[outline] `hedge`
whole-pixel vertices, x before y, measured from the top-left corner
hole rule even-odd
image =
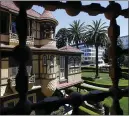
[[[85,115],[86,112],[88,115],[101,115],[97,113],[92,111],[93,110],[90,110],[82,106],[80,106],[79,109],[81,114]]]
[[[83,71],[87,70],[85,71],[95,71],[97,69],[94,67],[81,67],[81,70]],[[124,72],[128,73],[129,71],[129,69],[121,69],[123,73]],[[103,71],[100,69],[99,68],[99,72],[106,73],[110,72],[108,71]]]
[[[109,88],[113,85],[106,85],[99,83],[94,82],[89,80],[84,80],[84,83],[89,84],[94,86],[106,88]],[[126,88],[128,86],[118,86],[121,88]],[[83,76],[82,79],[84,79]]]

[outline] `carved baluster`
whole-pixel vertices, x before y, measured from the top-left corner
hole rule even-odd
[[[119,25],[117,25],[116,19],[119,15],[121,8],[121,7],[117,2],[116,4],[113,0],[113,2],[110,2],[109,6],[107,8],[108,12],[106,13],[105,14],[106,18],[110,20],[110,25],[108,29],[108,35],[111,41],[111,45],[109,49],[109,57],[111,60],[112,67],[111,65],[110,69],[109,74],[111,78],[113,84],[111,88],[110,89],[111,93],[112,92],[113,103],[111,109],[111,114],[115,115],[120,114],[122,115],[123,113],[122,109],[120,107],[119,100],[121,96],[119,95],[121,95],[121,91],[118,86],[119,82],[119,78],[120,76],[118,72],[118,68],[117,55],[117,38],[119,37],[120,33],[120,29]]]
[[[70,102],[72,102],[70,104],[72,105],[73,109],[72,115],[79,115],[79,108],[78,108],[81,104],[83,102],[82,95],[81,94],[77,92],[73,92],[72,94],[71,92],[70,98],[71,98]]]
[[[19,65],[19,69],[18,73],[16,77],[16,88],[15,86],[17,93],[18,91],[19,97],[19,101],[15,108],[16,108],[16,114],[30,114],[31,110],[30,102],[27,101],[28,82],[28,76],[26,68],[26,64],[28,60],[30,60],[31,55],[31,51],[29,47],[26,46],[27,32],[27,19],[26,8],[21,3],[20,8],[19,15],[17,17],[16,23],[18,35],[19,37],[19,45],[14,48],[13,52],[13,56],[16,61],[17,61]]]

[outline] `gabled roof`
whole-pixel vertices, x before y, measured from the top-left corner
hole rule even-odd
[[[81,50],[74,47],[69,46],[65,46],[59,49],[61,51],[71,52],[74,53],[72,52],[77,53],[83,53]]]
[[[30,16],[34,17],[40,20],[45,20],[43,19],[47,20],[46,19],[52,20],[57,23],[55,24],[58,24],[58,22],[52,14],[51,11],[45,10],[44,11],[42,14],[42,15],[34,10],[33,9],[29,9],[28,11],[27,9],[27,15]],[[4,8],[13,12],[18,13],[19,12],[19,8],[12,2],[14,1],[0,1],[0,7]]]
[[[1,1],[0,4],[0,6],[9,10],[16,11],[14,12],[19,12],[19,8],[12,2],[14,1]],[[33,9],[29,9],[28,11],[27,9],[27,14],[34,17],[40,17],[40,14],[34,10]]]

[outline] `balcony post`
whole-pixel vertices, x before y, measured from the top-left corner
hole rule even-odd
[[[111,41],[111,45],[109,49],[109,61],[111,61],[111,66],[109,71],[109,75],[111,78],[113,84],[111,88],[110,87],[111,94],[112,92],[113,103],[111,109],[111,115],[122,115],[123,113],[122,109],[120,107],[119,100],[121,97],[121,91],[118,86],[119,82],[120,74],[119,76],[118,70],[117,53],[117,40],[120,34],[120,27],[121,26],[117,25],[116,19],[119,15],[121,8],[121,6],[117,3],[113,2],[115,1],[110,1],[110,3],[108,7],[107,8],[108,12],[106,13],[105,14],[106,18],[110,20],[110,25],[108,29],[108,35]],[[111,11],[113,12],[110,12]]]
[[[21,2],[20,7],[19,5],[20,9],[19,14],[17,17],[16,21],[17,27],[16,27],[18,35],[19,41],[19,45],[15,47],[13,51],[13,55],[14,59],[18,62],[19,66],[18,74],[16,76],[16,86],[15,88],[19,95],[19,102],[17,103],[15,109],[16,107],[16,114],[24,115],[25,114],[30,114],[31,110],[31,106],[30,101],[27,100],[28,84],[28,76],[26,68],[26,63],[27,65],[28,60],[31,60],[31,51],[29,47],[27,45],[26,47],[27,31],[27,15],[26,11],[25,4]]]

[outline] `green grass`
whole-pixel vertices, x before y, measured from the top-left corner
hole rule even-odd
[[[125,69],[129,69],[128,67],[123,66],[120,68]]]
[[[110,85],[112,85],[112,82],[110,78],[108,73],[99,73],[100,77],[100,79],[96,79],[93,81],[91,81],[91,82],[99,84]],[[120,106],[122,109],[124,113],[124,115],[129,115],[129,111],[127,110],[129,109],[128,104],[129,104],[128,97],[122,97],[124,98],[120,99]],[[82,76],[86,78],[84,79],[91,77],[95,78],[93,77],[95,77],[95,72],[82,72]],[[102,103],[109,107],[113,106],[112,105],[112,98],[110,97],[106,98],[105,98],[104,102],[103,100]],[[120,79],[119,84],[119,86],[128,86],[128,80],[126,80]]]
[[[100,79],[95,79],[94,82],[98,84],[111,85],[112,85],[112,82],[110,78],[108,73],[99,73]],[[85,79],[89,77],[93,78],[92,77],[94,78],[95,76],[95,72],[82,72],[82,76],[86,78],[84,79],[87,80]],[[119,84],[119,86],[128,86],[128,80],[120,79]]]
[[[123,98],[119,100],[120,106],[123,111],[124,116],[125,115],[129,115],[129,109],[128,111],[129,107],[128,105],[129,105],[128,97],[123,97]],[[108,107],[111,107],[113,102],[112,98],[110,97],[107,98],[106,97],[104,101],[101,102],[104,104]]]

